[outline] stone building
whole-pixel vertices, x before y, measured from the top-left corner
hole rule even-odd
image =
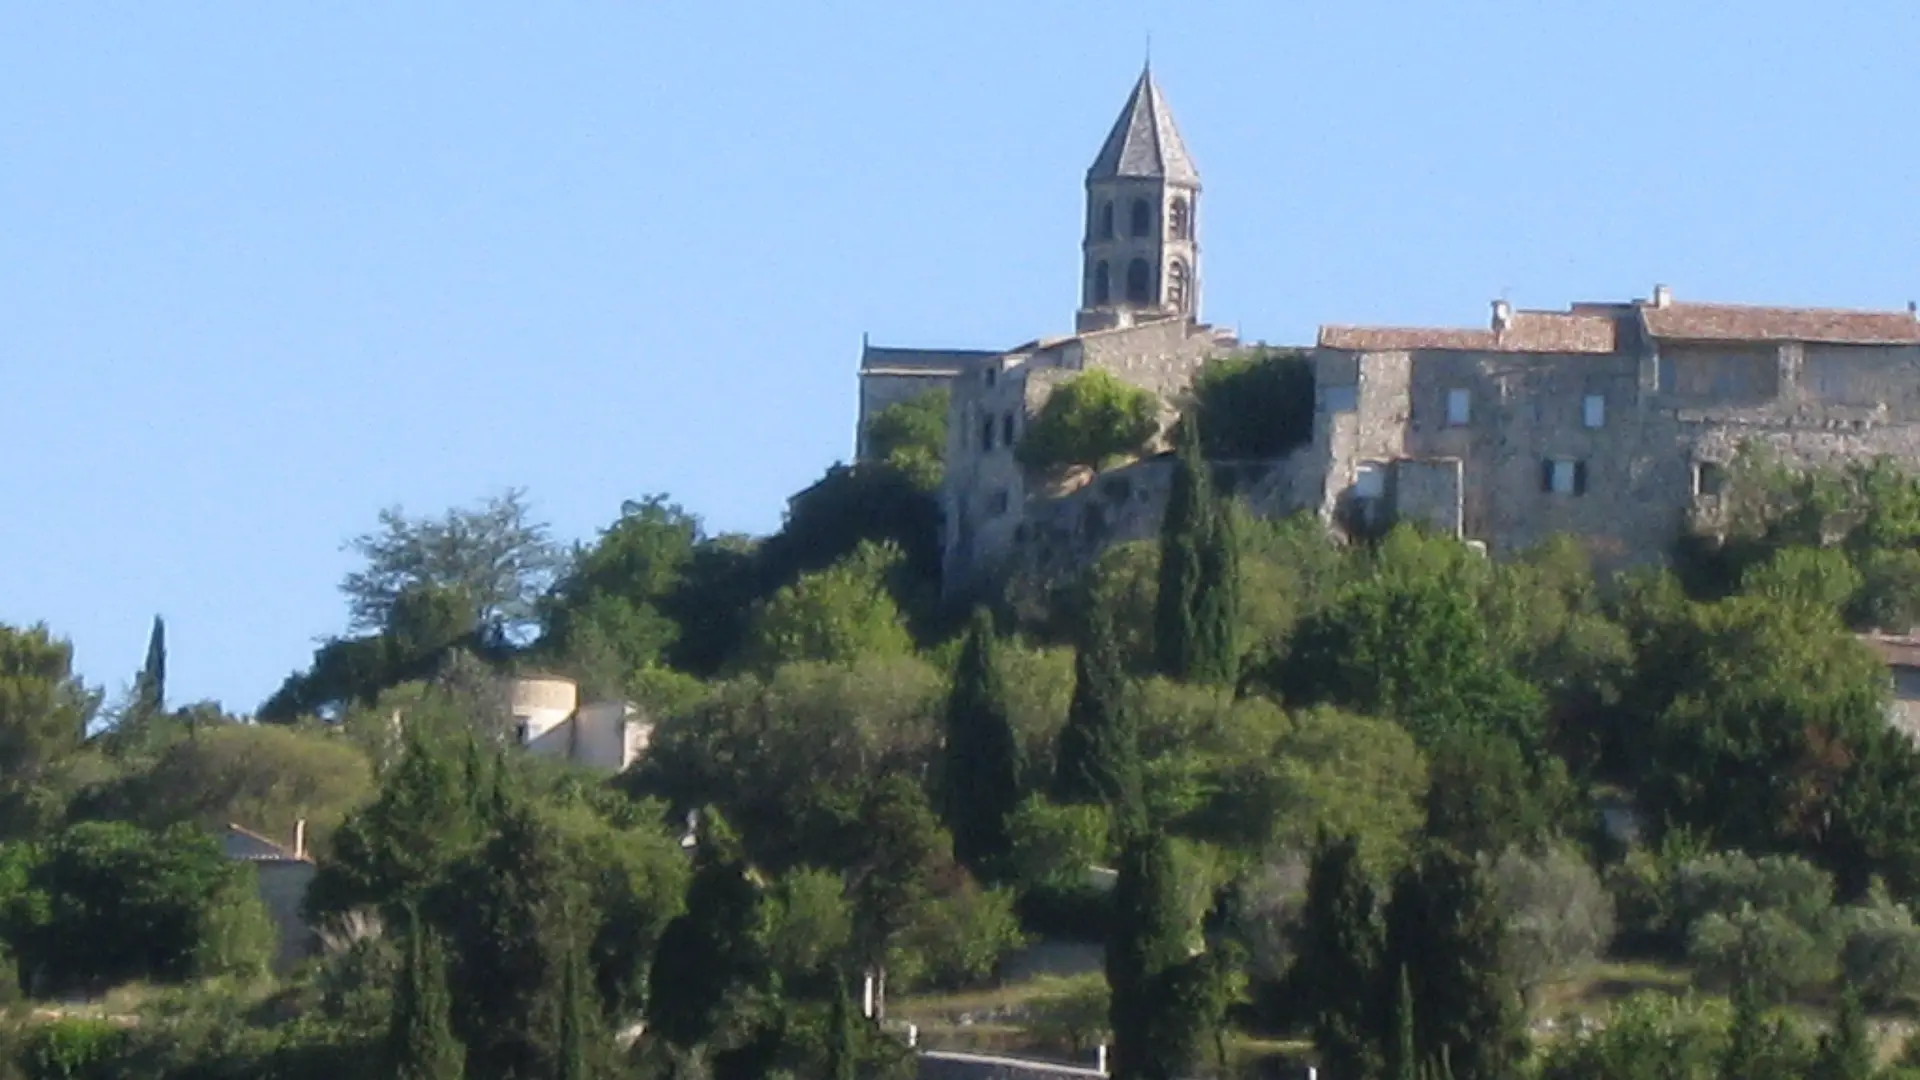
[[[645,753],[654,728],[629,702],[615,700],[580,704],[578,685],[572,680],[555,676],[529,676],[512,679],[509,686],[509,707],[516,741],[530,752],[612,772],[622,771]]]
[[[1497,301],[1487,329],[1323,326],[1314,355],[1317,400],[1314,437],[1304,468],[1322,477],[1314,508],[1324,516],[1420,520],[1503,553],[1526,548],[1558,532],[1580,537],[1603,565],[1660,559],[1695,512],[1711,514],[1724,470],[1745,444],[1763,445],[1791,464],[1830,465],[1889,453],[1908,459],[1920,450],[1920,322],[1911,311],[1855,311],[1678,302],[1667,287],[1655,287],[1651,300],[1575,304],[1563,312],[1516,311]]]
[[[1820,466],[1885,454],[1920,455],[1920,321],[1913,311],[1860,311],[1679,302],[1663,285],[1648,299],[1574,304],[1564,311],[1527,311],[1497,301],[1485,328],[1322,326],[1310,354],[1316,385],[1311,443],[1280,461],[1221,463],[1227,486],[1263,514],[1311,511],[1334,527],[1414,520],[1507,554],[1562,532],[1583,539],[1602,566],[1660,559],[1694,514],[1711,516],[1726,467],[1746,443],[1765,445],[1785,461]],[[861,366],[860,429],[881,408],[937,387],[950,389],[942,511],[943,581],[948,593],[963,593],[1022,572],[1065,573],[1111,543],[1153,534],[1166,498],[1171,462],[1155,458],[1042,491],[1013,454],[1030,420],[1062,381],[1096,368],[1159,394],[1168,417],[1201,364],[1239,347],[1235,334],[1200,323],[1200,178],[1151,71],[1143,71],[1086,175],[1080,298],[1074,332],[998,351],[864,347]]]
[[[879,409],[940,386],[950,389],[946,483],[942,494],[944,577],[949,589],[962,589],[999,570],[1015,549],[1030,492],[1012,449],[1055,385],[1086,370],[1104,369],[1171,402],[1203,361],[1237,346],[1233,333],[1198,322],[1201,275],[1199,232],[1200,178],[1151,70],[1143,70],[1086,174],[1080,300],[1073,334],[1039,339],[1002,351],[864,347],[862,356],[859,451],[866,451],[865,425]]]
[[[229,824],[221,838],[222,848],[227,858],[248,863],[255,868],[259,892],[276,928],[277,946],[273,963],[274,971],[284,973],[312,954],[315,946],[315,934],[304,918],[303,906],[308,886],[318,868],[307,849],[305,821],[297,822],[291,845],[285,845],[236,824]]]

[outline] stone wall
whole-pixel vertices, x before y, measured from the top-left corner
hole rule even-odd
[[[1170,419],[1199,365],[1235,347],[1231,335],[1185,320],[1165,320],[1047,341],[976,363],[952,382],[943,506],[944,580],[949,592],[965,592],[1004,572],[1028,533],[1035,502],[1049,501],[1046,495],[1033,491],[1013,452],[1028,423],[1059,384],[1089,370],[1103,370],[1161,397],[1163,422]]]
[[[1661,353],[1526,354],[1445,350],[1353,353],[1322,349],[1315,355],[1320,394],[1312,450],[1326,479],[1322,510],[1336,513],[1366,469],[1401,462],[1460,462],[1460,532],[1501,554],[1526,549],[1559,532],[1582,538],[1603,567],[1664,559],[1698,503],[1700,466],[1729,463],[1746,444],[1763,445],[1789,463],[1826,467],[1889,453],[1910,460],[1920,455],[1920,350],[1912,346],[1806,347],[1791,343],[1725,348],[1670,347]],[[1396,480],[1421,484],[1407,466],[1394,464]]]

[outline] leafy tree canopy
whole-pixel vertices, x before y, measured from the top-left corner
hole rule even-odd
[[[1105,370],[1095,369],[1058,384],[1027,427],[1014,452],[1022,465],[1036,470],[1078,465],[1096,468],[1110,458],[1141,452],[1159,431],[1159,401],[1150,391],[1128,384]]]

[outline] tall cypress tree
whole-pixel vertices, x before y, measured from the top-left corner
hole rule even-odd
[[[585,971],[584,950],[569,936],[559,990],[555,1070],[556,1080],[591,1080],[603,1072],[601,1065],[605,1057],[604,1030],[591,976]]]
[[[1103,611],[1092,612],[1084,637],[1075,656],[1075,684],[1066,724],[1058,735],[1051,795],[1056,801],[1071,804],[1097,804],[1130,807],[1139,799],[1140,769],[1137,727],[1126,700],[1126,674],[1110,617]]]
[[[1433,848],[1399,875],[1386,913],[1387,971],[1405,967],[1421,1009],[1414,1021],[1419,1056],[1425,1061],[1446,1062],[1461,1080],[1504,1080],[1527,1053],[1526,1018],[1519,994],[1500,962],[1507,928],[1482,871],[1472,859],[1446,848]]]
[[[826,1080],[857,1080],[859,1033],[846,977],[843,972],[835,971],[833,976],[835,986],[828,1034]]]
[[[1161,562],[1155,620],[1155,642],[1159,669],[1169,677],[1199,684],[1232,686],[1237,677],[1238,554],[1230,516],[1212,490],[1208,469],[1201,452],[1197,417],[1189,416],[1180,421],[1177,460],[1161,533]]]
[[[761,897],[736,838],[717,811],[702,812],[693,877],[688,888],[685,911],[670,922],[662,933],[649,974],[647,1001],[649,1030],[686,1051],[704,1045],[722,1025],[728,1006],[757,975],[759,958],[755,950],[755,929],[761,916]]]
[[[1422,1080],[1415,1024],[1415,1005],[1408,971],[1403,963],[1398,970],[1398,989],[1395,1020],[1396,1030],[1393,1058],[1393,1076],[1398,1080]]]
[[[1301,927],[1302,939],[1296,970],[1299,984],[1307,995],[1313,1038],[1324,1075],[1330,1080],[1364,1080],[1381,1074],[1387,1035],[1383,1004],[1375,990],[1381,983],[1384,942],[1374,889],[1360,861],[1358,840],[1351,836],[1336,840],[1324,834],[1319,838],[1312,858]]]
[[[1113,899],[1113,923],[1106,949],[1105,964],[1110,993],[1109,1018],[1114,1037],[1113,1076],[1116,1080],[1175,1080],[1182,1077],[1199,1056],[1205,1033],[1205,1005],[1193,991],[1197,967],[1205,961],[1193,956],[1189,947],[1194,929],[1183,902],[1169,841],[1162,832],[1135,828],[1124,843]]]
[[[450,995],[444,949],[435,934],[415,915],[408,936],[406,957],[391,1003],[388,1043],[389,1060],[395,1080],[464,1080],[467,1051],[452,1032]]]
[[[164,712],[166,697],[166,657],[165,628],[163,618],[157,614],[153,620],[145,661],[136,682],[136,706],[143,718],[157,717]]]
[[[1020,750],[1009,716],[1006,695],[996,661],[993,619],[985,607],[976,609],[963,647],[946,712],[942,816],[953,837],[955,857],[979,873],[1003,858],[1009,849],[1007,820],[1019,801]]]

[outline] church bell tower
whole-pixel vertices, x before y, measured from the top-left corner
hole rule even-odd
[[[1199,176],[1186,151],[1174,121],[1149,67],[1144,69],[1086,176],[1086,218],[1081,306],[1075,323],[1080,332],[1168,318],[1198,319],[1200,268],[1197,236]]]

